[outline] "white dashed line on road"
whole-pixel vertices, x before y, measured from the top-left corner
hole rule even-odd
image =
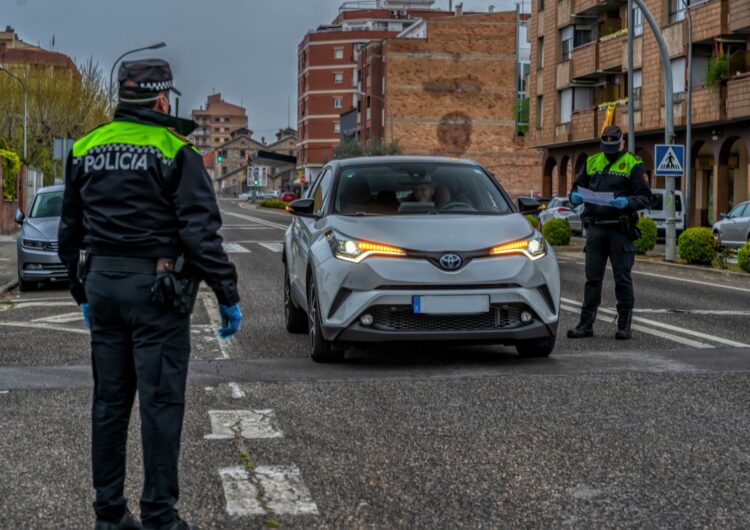
[[[286,230],[288,228],[288,224],[284,224],[276,223],[255,217],[250,216],[242,214],[231,212],[222,212],[226,215],[230,215],[242,219],[273,228],[277,228],[282,230]]]
[[[227,253],[250,253],[250,250],[237,243],[228,242],[224,242],[223,245],[224,251]]]
[[[270,511],[279,515],[318,515],[318,509],[302,479],[300,471],[296,466],[259,466],[254,469],[253,474],[263,491],[262,500]],[[259,500],[260,495],[247,470],[241,467],[232,467],[219,470],[224,490],[228,514],[236,516],[265,515],[266,511]]]
[[[258,246],[259,245],[275,253],[281,253],[283,250],[283,246],[281,243],[273,242],[258,242]]]
[[[231,391],[232,397],[235,399],[242,399],[246,397],[245,392],[241,388],[239,384],[231,381],[228,385]]]
[[[209,318],[211,327],[215,330],[222,328],[222,321],[218,305],[218,303],[212,293],[208,291],[201,291],[199,294]],[[227,342],[216,337],[220,355],[219,359],[227,359],[229,358]]]
[[[68,328],[42,323],[20,322],[0,322],[0,326],[9,327],[14,327],[32,329],[41,329],[45,330],[66,332],[87,335],[89,335],[89,331],[84,329]]]
[[[32,320],[32,322],[44,322],[54,324],[62,324],[84,320],[81,311],[76,312],[66,313],[44,317]]]
[[[275,425],[275,413],[271,408],[261,410],[213,410],[208,412],[210,419],[212,433],[204,436],[207,440],[228,439],[233,439],[237,430],[244,439],[258,439],[283,438],[283,433]]]

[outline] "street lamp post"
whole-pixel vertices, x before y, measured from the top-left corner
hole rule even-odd
[[[113,79],[114,71],[117,65],[122,59],[128,55],[142,51],[149,50],[164,48],[167,44],[163,42],[159,42],[159,43],[152,45],[131,50],[124,53],[116,59],[112,66],[109,78],[109,87],[108,91],[110,104],[114,100],[113,88]]]
[[[14,74],[3,67],[3,65],[0,65],[0,70],[18,81],[22,86],[24,93],[24,116],[23,121],[23,155],[24,163],[27,163],[27,132],[28,110],[28,93],[25,82],[19,77]]]
[[[356,93],[357,95],[366,97],[368,96],[376,99],[382,101],[384,107],[390,116],[390,120],[391,142],[395,141],[394,129],[394,117],[393,113],[384,97],[365,93],[366,92],[357,91]]]

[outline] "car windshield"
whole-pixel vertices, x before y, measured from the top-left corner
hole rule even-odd
[[[63,191],[50,192],[40,193],[36,196],[30,212],[30,218],[60,217],[61,215],[63,200]]]
[[[344,168],[341,174],[335,191],[334,206],[335,213],[346,215],[392,215],[415,214],[507,214],[512,212],[511,206],[499,187],[487,173],[477,166],[445,163],[385,163]]]
[[[657,193],[653,195],[652,210],[664,210],[664,197],[661,193]],[[681,195],[675,195],[675,212],[682,212]]]

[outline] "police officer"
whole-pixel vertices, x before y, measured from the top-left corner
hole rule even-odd
[[[241,321],[236,270],[222,249],[221,219],[211,182],[198,151],[183,137],[195,128],[194,122],[170,117],[170,92],[180,93],[172,86],[172,70],[167,62],[157,59],[123,62],[119,70],[119,102],[113,121],[98,127],[74,143],[66,169],[64,201],[59,233],[59,253],[71,276],[71,293],[80,306],[91,335],[94,388],[92,415],[92,460],[97,530],[135,529],[142,527],[128,509],[123,493],[126,464],[126,443],[129,420],[136,390],[139,396],[145,479],[140,505],[143,528],[173,530],[198,528],[182,520],[174,509],[179,497],[178,465],[190,344],[190,314],[200,280],[204,280],[217,296],[224,324],[219,336],[226,338],[237,332]],[[177,286],[185,283],[176,275],[181,261],[186,263],[182,274],[192,278],[191,302],[176,305]]]
[[[601,289],[608,258],[613,266],[618,313],[616,339],[627,340],[631,338],[631,324],[634,300],[631,272],[634,263],[635,251],[634,241],[640,236],[637,229],[638,211],[651,205],[651,191],[645,179],[642,162],[624,149],[623,133],[618,126],[607,126],[601,137],[601,151],[589,157],[574,183],[570,197],[572,204],[581,204],[583,200],[578,190],[578,186],[599,192],[613,192],[615,198],[605,206],[586,203],[582,217],[587,232],[585,248],[585,263],[586,281],[584,299],[579,324],[568,332],[568,338],[593,337],[593,325],[601,299]]]

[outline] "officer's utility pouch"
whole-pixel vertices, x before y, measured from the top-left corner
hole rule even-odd
[[[624,215],[619,217],[620,227],[621,230],[631,242],[640,239],[641,235],[642,235],[640,230],[637,226],[637,216]]]
[[[194,308],[200,284],[200,280],[189,272],[189,268],[181,255],[176,261],[175,266],[175,275],[176,281],[175,285],[174,308],[176,313],[181,314],[191,314]]]

